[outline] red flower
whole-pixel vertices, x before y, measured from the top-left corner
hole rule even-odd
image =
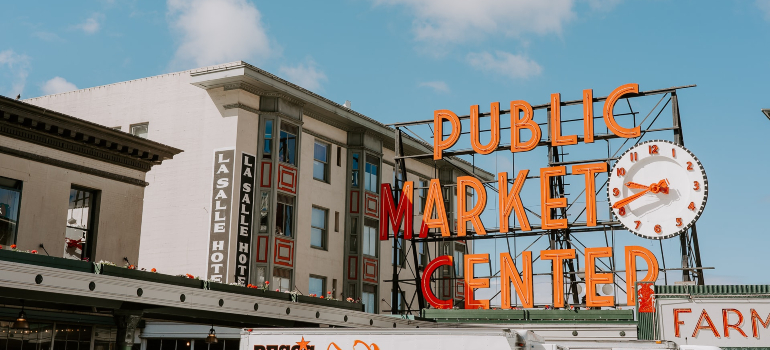
[[[133,265],[129,265],[128,268],[129,269],[135,269],[137,268]]]
[[[267,281],[263,282],[267,285],[269,285],[269,281]]]
[[[332,292],[330,291],[328,291],[327,294],[332,294]]]
[[[325,296],[320,296],[321,299],[325,298],[323,297]]]
[[[11,247],[11,249],[16,249],[16,245],[14,244],[12,244]]]
[[[156,268],[152,268],[151,271],[152,272],[157,272]]]
[[[190,274],[186,274],[186,278],[187,277],[191,279],[194,279],[194,276]]]
[[[37,250],[33,250],[29,253],[36,254],[38,253]]]
[[[3,247],[4,246],[0,245],[0,249],[3,249]]]

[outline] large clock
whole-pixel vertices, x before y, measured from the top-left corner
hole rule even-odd
[[[654,140],[641,143],[630,148],[617,160],[609,175],[608,190],[608,197],[611,209],[618,221],[630,231],[639,236],[652,239],[663,239],[673,237],[683,232],[695,223],[700,216],[706,204],[708,192],[708,184],[706,174],[700,161],[686,148],[664,140]]]

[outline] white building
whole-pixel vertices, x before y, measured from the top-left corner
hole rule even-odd
[[[379,190],[381,182],[393,182],[394,150],[394,129],[242,61],[30,99],[29,103],[67,113],[186,150],[182,154],[146,174],[152,185],[146,189],[139,266],[170,274],[193,274],[224,283],[244,282],[260,285],[269,280],[271,289],[297,289],[300,293],[361,298],[369,312],[390,312],[392,264],[403,265],[410,245],[405,245],[395,260],[391,241],[378,241]],[[441,178],[442,184],[453,183],[456,177],[474,172],[472,164],[451,158],[435,163],[407,159],[408,178],[421,188],[430,178]],[[470,250],[462,243],[448,242],[424,247],[418,244],[420,265],[439,254],[462,255]],[[431,147],[408,137],[403,139],[406,154],[431,153]],[[441,287],[441,297],[462,297],[462,290],[458,280]],[[415,207],[415,231],[419,230],[422,208]],[[493,175],[476,168],[474,175],[491,181]],[[399,273],[402,279],[414,278],[409,268]],[[405,295],[412,295],[415,287],[401,284]],[[422,191],[418,189],[414,201],[419,204]],[[450,195],[448,208],[453,208],[454,198]],[[443,276],[452,275],[444,269]]]

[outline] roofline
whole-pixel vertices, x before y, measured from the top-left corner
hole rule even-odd
[[[395,144],[395,129],[365,115],[288,81],[262,69],[243,61],[236,61],[230,63],[201,68],[190,71],[192,77],[202,76],[210,73],[241,69],[248,69],[258,74],[249,76],[253,78],[259,78],[259,76],[266,78],[259,81],[293,97],[331,112],[349,120],[377,134],[389,142],[383,144],[386,148],[395,149],[389,145]],[[457,167],[468,174],[480,177],[486,180],[493,180],[495,175],[477,167],[465,160],[457,157],[445,157],[450,161],[456,163]],[[405,147],[409,147],[426,152],[433,152],[432,146],[402,132],[402,141]],[[431,161],[423,161],[423,163],[433,165]],[[245,70],[243,76],[248,75]],[[201,89],[205,87],[198,85]]]

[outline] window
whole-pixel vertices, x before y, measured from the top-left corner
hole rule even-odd
[[[399,311],[400,312],[405,310],[404,299],[405,294],[403,291],[397,294],[397,302],[395,305],[395,310]],[[387,303],[392,303],[393,297],[393,293],[391,290],[391,299],[387,301],[389,302]]]
[[[324,209],[314,207],[312,208],[311,227],[311,247],[325,249],[326,247],[327,221],[328,211]]]
[[[372,313],[376,313],[376,286],[364,284],[362,294],[362,302],[365,307],[365,312]]]
[[[453,254],[453,263],[456,277],[463,277],[464,253],[464,247],[461,245],[456,245]]]
[[[97,191],[90,190],[73,186],[70,191],[68,210],[65,234],[64,255],[65,258],[81,260],[89,260],[93,257],[95,241],[95,217],[98,213],[98,208]]]
[[[268,232],[269,210],[269,202],[270,200],[268,192],[261,192],[260,205],[260,224],[259,228],[260,232]]]
[[[92,327],[78,324],[71,324],[55,323],[54,344],[53,348],[56,350],[67,350],[90,349],[91,343]],[[11,346],[8,347],[10,350]]]
[[[283,236],[292,237],[293,233],[293,219],[294,197],[280,194],[277,196],[276,221],[275,233],[279,236]]]
[[[419,242],[417,243],[418,255],[418,266],[422,267],[423,266],[427,265],[427,256],[425,248],[425,242]]]
[[[262,266],[258,266],[260,267],[256,267],[256,274],[255,272],[256,277],[256,281],[255,285],[259,287],[263,287],[265,280],[266,282],[266,267]]]
[[[393,254],[392,255],[392,264],[396,266],[404,266],[404,260],[405,256],[404,251],[404,239],[402,238],[391,239],[392,247],[395,251],[392,250]],[[399,236],[403,236],[403,232],[399,232]]]
[[[326,297],[326,277],[314,276],[310,275],[309,282],[308,292],[310,295],[321,296]]]
[[[130,125],[130,134],[142,138],[148,138],[148,129],[149,123],[139,123],[141,124],[136,124]]]
[[[396,169],[394,166],[394,181],[393,186],[396,187],[401,188],[403,185],[403,177],[401,172],[400,171],[396,171]]]
[[[15,180],[8,178],[0,177],[0,245],[9,246],[16,243],[16,237],[18,229],[18,224],[22,185],[22,181]]]
[[[376,223],[366,222],[364,227],[363,238],[363,254],[375,257],[377,256],[377,247],[378,237],[377,232]]]
[[[337,156],[336,160],[338,168],[339,167],[341,167],[341,147],[339,146],[338,145],[336,149],[337,151]]]
[[[379,193],[378,170],[378,159],[374,158],[370,160],[368,156],[365,166],[365,189],[372,192]]]
[[[340,216],[338,211],[335,211],[335,229],[334,227],[335,232],[339,232],[339,220]]]
[[[427,196],[429,183],[428,181],[421,179],[419,181],[419,187],[421,187],[418,193],[419,193],[419,206],[418,210],[420,215],[424,213]]]
[[[351,186],[354,187],[358,187],[359,185],[359,172],[360,168],[359,161],[359,155],[358,153],[354,153],[352,157],[352,165]]]
[[[349,245],[349,252],[352,254],[357,254],[358,252],[358,234],[357,236],[358,230],[358,218],[354,217],[351,220],[350,236]]]
[[[314,157],[313,174],[313,178],[321,181],[328,182],[328,169],[329,149],[329,145],[323,143],[315,142],[314,147]]]
[[[0,321],[0,349],[6,350],[47,350],[51,349],[51,345],[54,332],[52,323],[37,323],[29,322],[29,330],[16,329],[12,328],[13,322],[12,318],[4,321]],[[77,344],[73,344],[76,345],[66,350],[72,349],[77,350]],[[65,346],[60,346],[56,350],[65,349]],[[90,344],[85,344],[86,350]]]
[[[296,165],[296,148],[298,128],[290,124],[285,123],[281,123],[279,146],[279,161],[293,165]]]
[[[274,268],[272,286],[271,284],[270,289],[279,291],[283,292],[287,292],[291,290],[291,270],[279,268]]]
[[[273,120],[266,120],[265,125],[265,135],[263,141],[263,159],[272,159],[272,152],[273,146],[272,148],[273,136]]]
[[[356,299],[357,295],[356,289],[357,291],[356,284],[353,283],[348,285],[348,293],[349,293],[348,297],[350,297],[354,299]]]

